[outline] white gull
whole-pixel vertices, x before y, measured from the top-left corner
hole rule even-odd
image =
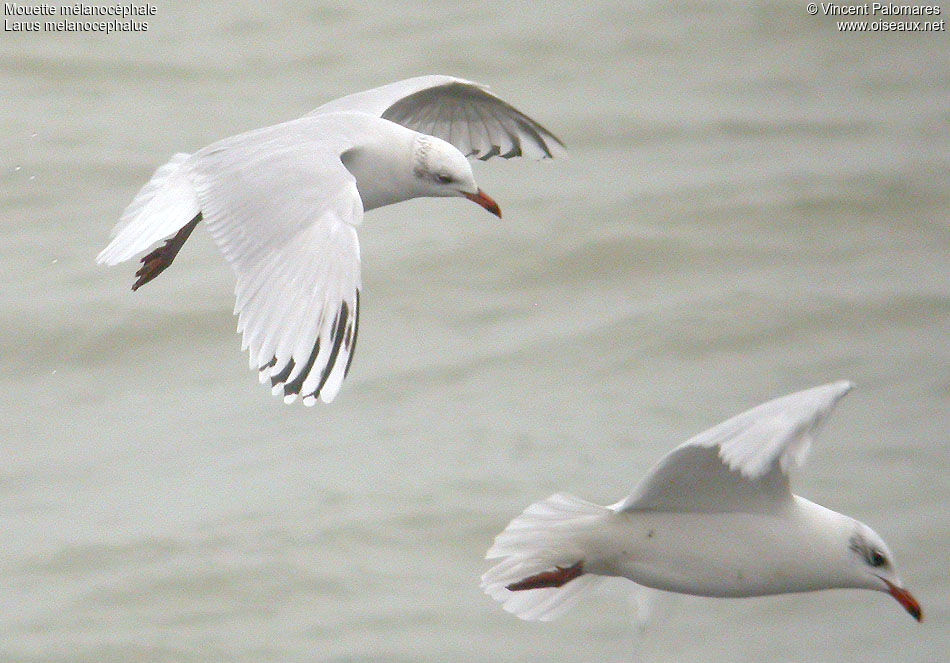
[[[193,154],[177,154],[158,169],[125,210],[98,262],[113,265],[130,259],[164,238],[165,243],[144,257],[133,290],[148,282],[168,267],[201,219],[236,274],[236,312],[243,345],[260,380],[290,403],[301,395],[304,405],[333,401],[350,366],[357,337],[360,287],[360,250],[356,231],[365,211],[416,197],[466,197],[500,217],[499,205],[478,187],[466,156],[481,159],[527,155],[542,159],[563,153],[562,143],[546,129],[475,82],[447,76],[420,76],[330,101],[305,117],[223,139]]]
[[[502,560],[482,576],[481,588],[522,619],[546,621],[559,616],[604,576],[622,576],[642,585],[663,590],[711,597],[743,597],[838,588],[872,589],[889,593],[914,617],[922,621],[922,608],[898,578],[890,550],[880,536],[865,524],[792,494],[787,471],[803,462],[812,441],[827,414],[853,385],[843,380],[769,401],[695,436],[663,457],[628,498],[610,506],[599,506],[562,492],[530,506],[498,535],[485,557]]]

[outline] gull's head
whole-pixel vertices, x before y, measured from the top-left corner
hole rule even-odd
[[[414,141],[413,150],[413,173],[420,195],[431,197],[466,197],[500,218],[501,213],[497,203],[477,186],[470,163],[461,152],[449,143],[434,136],[419,134]]]
[[[848,537],[846,545],[850,568],[856,576],[853,580],[855,585],[888,593],[896,599],[906,611],[918,621],[923,619],[921,606],[908,590],[903,585],[897,573],[891,552],[881,537],[868,526],[855,520],[855,526]]]

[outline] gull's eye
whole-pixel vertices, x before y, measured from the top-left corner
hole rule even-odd
[[[887,560],[881,551],[875,549],[871,549],[867,556],[867,560],[869,564],[873,567],[879,567],[887,565]]]
[[[869,543],[862,537],[856,534],[850,539],[849,544],[850,549],[858,553],[865,563],[875,568],[886,567],[890,564],[882,551]]]
[[[444,174],[436,174],[436,181],[441,184],[446,184],[450,183],[454,180],[451,176]]]

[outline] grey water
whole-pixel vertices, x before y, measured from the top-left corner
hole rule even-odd
[[[15,32],[0,34],[0,432],[0,661],[34,662],[559,661],[944,661],[950,646],[950,227],[950,44],[946,32],[839,32],[830,17],[808,15],[804,2],[369,2],[157,2],[146,32]],[[505,211],[500,221],[464,200],[418,200],[371,212],[360,229],[364,283],[359,344],[349,379],[330,406],[287,406],[258,385],[234,331],[231,273],[206,233],[197,231],[172,268],[144,289],[130,293],[134,265],[100,268],[93,263],[123,208],[160,163],[225,136],[295,117],[341,94],[424,73],[451,73],[482,82],[561,136],[571,153],[565,161],[477,163],[475,176]],[[918,625],[886,594],[847,590],[754,599],[721,600],[639,593],[623,581],[552,624],[521,623],[479,591],[491,539],[527,504],[562,489],[604,504],[622,498],[665,451],[704,428],[771,397],[843,377],[858,384],[831,418],[793,484],[800,495],[868,522],[889,541],[906,584],[925,607]]]

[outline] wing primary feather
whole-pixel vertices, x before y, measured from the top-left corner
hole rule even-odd
[[[554,158],[544,140],[531,123],[527,122],[520,118],[516,118],[516,121],[523,131],[529,134],[530,137],[533,138],[538,147],[542,150],[547,158]]]
[[[505,134],[511,143],[512,147],[506,152],[498,154],[500,157],[507,159],[519,156],[522,154],[520,138],[518,134],[517,126],[513,126],[508,122],[508,118],[504,115],[500,116],[493,108],[492,114],[495,119],[503,129]]]
[[[250,274],[245,278],[239,279],[235,289],[236,297],[234,312],[236,314],[242,313],[250,301],[257,296],[261,289],[268,281],[272,265],[278,260],[279,256],[278,252],[273,252],[272,254],[264,258],[250,270]]]
[[[333,342],[333,346],[320,378],[318,385],[308,396],[317,396],[323,387],[335,363],[343,338],[344,327],[348,313],[348,306],[345,300],[342,304],[335,323],[332,338]]]
[[[538,144],[546,153],[548,157],[553,157],[546,144],[545,136],[549,138],[562,147],[564,146],[561,140],[537,122],[517,109],[504,102],[499,100],[499,105],[507,111],[506,117],[510,117],[515,123],[537,140]]]
[[[453,105],[451,122],[452,132],[452,139],[448,141],[454,145],[466,156],[470,156],[473,148],[470,135],[470,128],[468,124],[468,120],[464,105],[457,103]]]
[[[276,365],[277,361],[276,354],[270,361],[262,365],[257,369],[262,372]]]
[[[435,110],[433,114],[432,120],[426,132],[430,135],[441,137],[447,140],[451,127],[450,123],[446,122],[445,118],[442,114],[446,101],[445,99],[441,99],[438,103],[433,105]],[[445,124],[448,131],[442,133],[439,124]]]
[[[288,302],[288,306],[294,309],[294,317],[290,318],[285,316],[281,319],[282,333],[282,341],[276,344],[278,354],[282,350],[292,356],[302,358],[319,338],[322,325],[324,302],[314,296],[309,303],[305,302],[302,307],[298,301]],[[322,292],[327,279],[329,271],[328,266],[331,261],[327,261],[320,273],[312,277],[312,282],[309,287],[315,292]],[[315,360],[315,356],[309,356],[308,361],[300,365],[301,369],[298,375],[291,374],[285,381],[294,382],[300,374],[305,379]],[[300,280],[304,280],[305,276],[301,275]],[[312,321],[317,318],[316,324]]]
[[[275,251],[268,267],[267,276],[261,286],[247,302],[242,309],[242,317],[239,322],[243,319],[243,344],[246,348],[250,348],[252,353],[259,352],[262,346],[262,334],[265,334],[267,322],[276,315],[275,307],[279,307],[282,300],[276,291],[286,283],[286,275],[288,264],[284,261],[278,260],[279,256]],[[279,361],[287,356],[278,352]],[[256,359],[262,361],[262,356]]]
[[[280,372],[271,377],[271,386],[273,387],[285,381],[292,371],[295,365],[294,359],[290,358],[288,362]],[[276,365],[276,356],[273,361],[273,365]]]
[[[486,131],[488,141],[490,148],[485,154],[478,157],[481,160],[487,160],[493,156],[499,155],[501,150],[501,139],[495,134],[499,127],[504,131],[494,114],[489,109],[489,114],[492,119],[487,119],[485,115],[482,111],[482,107],[476,104],[473,107]]]
[[[355,303],[353,319],[352,336],[347,339],[347,346],[349,353],[347,364],[344,373],[344,378],[348,373],[354,357],[359,325],[360,295],[360,289],[355,290]]]
[[[433,104],[428,106],[423,106],[419,112],[410,120],[407,116],[405,126],[406,126],[422,133],[431,133],[425,129],[427,122],[430,128],[437,119],[437,112],[440,104]],[[391,120],[398,122],[395,117]]]
[[[419,124],[419,119],[424,113],[430,109],[423,107],[423,108],[415,110],[408,108],[403,109],[401,112],[392,114],[388,119],[391,121],[404,126],[409,127]]]
[[[280,297],[273,303],[267,307],[270,313],[266,319],[262,320],[263,335],[259,339],[258,361],[262,361],[266,356],[273,355],[281,357],[296,356],[300,357],[303,353],[296,353],[286,348],[296,336],[302,323],[298,320],[302,315],[293,297]],[[290,271],[287,275],[288,290],[301,276]]]
[[[541,125],[514,107],[497,97],[481,86],[468,82],[452,81],[415,91],[395,101],[381,113],[381,117],[401,124],[415,130],[447,140],[468,156],[485,160],[497,155],[505,159],[525,155],[525,140],[529,142],[531,155],[549,159],[554,156],[553,144],[563,146],[562,141]]]
[[[469,145],[470,149],[466,156],[469,157],[477,157],[481,149],[482,141],[476,139],[477,135],[479,138],[484,131],[483,127],[480,134],[474,116],[473,107],[463,107],[463,112],[465,116],[466,125],[468,132]]]
[[[490,96],[493,109],[502,111],[499,119],[498,114],[493,112],[500,122],[502,118],[513,121],[516,126],[526,133],[538,143],[538,147],[549,157],[553,156],[543,136],[548,137],[563,147],[563,143],[560,139],[538,123],[511,105],[496,97]],[[517,131],[512,132],[509,127],[508,131],[517,135]],[[509,158],[504,155],[500,155],[504,158]]]
[[[289,382],[284,385],[284,395],[299,394],[301,388],[306,378],[309,374],[318,355],[321,344],[321,338],[318,336],[307,361],[303,368],[293,381]]]
[[[500,148],[496,145],[492,145],[491,149],[484,155],[480,156],[479,160],[485,161],[489,159],[494,156],[498,156],[500,153]]]

